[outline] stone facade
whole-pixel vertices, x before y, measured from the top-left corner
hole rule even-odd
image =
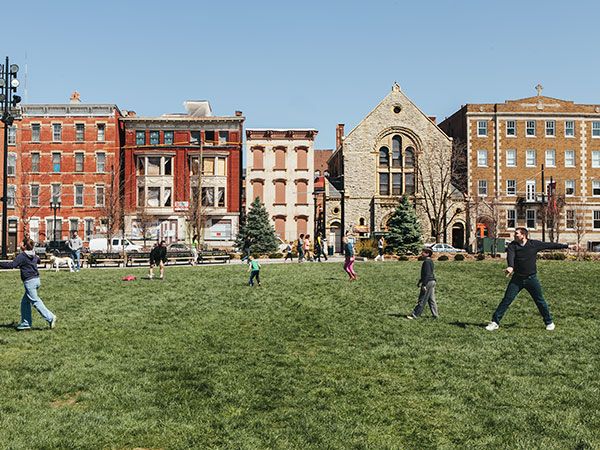
[[[391,91],[346,137],[338,136],[338,148],[329,160],[331,177],[338,178],[343,174],[343,201],[340,206],[340,218],[344,231],[363,237],[372,236],[373,232],[385,231],[388,219],[395,209],[400,195],[408,195],[415,204],[422,226],[425,240],[431,239],[431,229],[424,207],[426,202],[418,174],[426,174],[427,183],[442,183],[431,163],[440,159],[449,167],[453,142],[435,125],[434,121],[417,108],[401,90],[396,83]],[[329,215],[329,207],[336,207],[333,202],[328,208],[328,217],[333,220],[333,214]]]

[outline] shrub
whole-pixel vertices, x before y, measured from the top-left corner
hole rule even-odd
[[[448,261],[449,259],[448,255],[442,255],[440,256],[439,256],[437,260],[440,261]]]
[[[399,261],[409,261],[409,257],[405,255],[400,255],[398,258]]]
[[[267,256],[271,259],[278,259],[283,258],[283,254],[278,252],[274,252],[272,253],[271,253]]]
[[[478,261],[485,260],[486,258],[485,254],[481,253],[477,255],[476,258]]]
[[[465,256],[463,254],[459,253],[458,253],[454,256],[454,260],[457,261],[463,261],[465,260]]]
[[[371,259],[373,259],[378,255],[377,250],[370,248],[362,248],[358,253],[359,256],[364,257]]]
[[[355,246],[355,251],[358,256],[363,257],[370,258],[374,258],[378,255],[377,248],[377,242],[373,239],[364,239],[358,241]]]

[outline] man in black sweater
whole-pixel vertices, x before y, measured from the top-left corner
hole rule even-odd
[[[510,243],[507,249],[507,267],[505,271],[507,276],[513,275],[503,298],[493,315],[492,320],[485,328],[490,332],[498,329],[501,320],[510,305],[521,290],[526,289],[530,294],[543,318],[547,331],[553,331],[555,327],[549,308],[544,298],[541,286],[537,277],[536,256],[539,251],[557,249],[576,248],[567,244],[549,243],[528,239],[528,232],[526,228],[519,227],[515,229],[514,241]]]
[[[167,260],[167,252],[166,243],[163,239],[158,246],[157,244],[152,250],[150,254],[150,261],[149,278],[152,279],[154,274],[153,273],[154,267],[158,266],[160,270],[159,277],[161,280],[164,279],[164,267]]]
[[[416,305],[412,313],[407,316],[407,319],[416,319],[421,315],[426,304],[428,303],[433,317],[436,319],[438,318],[438,312],[435,294],[435,290],[436,282],[434,274],[434,267],[432,259],[432,250],[429,248],[424,248],[421,253],[423,260],[421,271],[421,276],[417,284],[420,288],[420,294]]]

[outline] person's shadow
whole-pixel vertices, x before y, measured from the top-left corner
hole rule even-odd
[[[453,321],[455,322],[451,322],[448,324],[455,326],[465,329],[469,326],[474,327],[485,328],[487,324],[478,322],[476,323],[471,322]]]
[[[14,322],[11,322],[13,323],[0,324],[0,328],[13,328],[13,329],[18,325]]]

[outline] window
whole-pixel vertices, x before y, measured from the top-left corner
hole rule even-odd
[[[506,166],[509,167],[516,167],[517,163],[516,162],[516,150],[512,149],[506,151]]]
[[[84,204],[84,186],[79,184],[74,186],[75,193],[74,200],[74,206],[83,206]]]
[[[190,145],[200,145],[201,141],[201,132],[199,131],[191,131],[190,134]]]
[[[54,203],[61,203],[61,184],[52,184],[51,187],[51,201]]]
[[[158,131],[150,131],[150,145],[159,145],[160,143],[160,132]]]
[[[488,133],[487,121],[477,121],[477,136],[482,137],[486,137]]]
[[[17,155],[16,154],[11,152],[12,153],[8,153],[7,164],[7,175],[10,176],[15,176],[16,174]]]
[[[305,205],[308,204],[308,183],[304,180],[298,180],[296,184],[297,194],[297,203],[301,205]]]
[[[170,156],[138,156],[137,163],[137,174],[140,176],[170,176],[172,173],[172,163],[171,165],[172,157]],[[106,160],[104,156],[103,161]],[[98,156],[101,155],[99,152]]]
[[[37,218],[31,218],[29,222],[29,230],[30,238],[36,242],[39,240],[39,219]]]
[[[104,206],[105,204],[105,186],[103,185],[96,185],[95,190],[95,200],[96,206]]]
[[[78,122],[75,126],[76,136],[76,140],[77,142],[81,142],[85,140],[85,124],[79,123]]]
[[[10,208],[14,208],[15,206],[16,192],[16,186],[14,185],[8,185],[7,194],[7,207]]]
[[[296,149],[297,151],[297,169],[300,170],[308,170],[308,149],[304,147],[300,147]]]
[[[217,206],[220,207],[225,207],[225,187],[218,187],[217,196]]]
[[[105,140],[105,124],[97,124],[97,141],[102,142],[106,141]]]
[[[395,195],[401,195],[402,193],[402,173],[393,173],[392,176],[392,194]]]
[[[574,137],[574,121],[565,121],[565,137]]]
[[[264,168],[264,164],[263,166],[264,160],[263,156],[265,151],[261,148],[253,148],[253,169],[256,170],[263,170]]]
[[[600,210],[594,210],[593,213],[593,228],[596,229],[600,229]]]
[[[31,156],[31,171],[35,173],[39,172],[40,164],[40,153],[32,153]]]
[[[62,219],[58,218],[54,219],[55,218],[46,218],[46,240],[58,240],[62,238]]]
[[[555,135],[555,121],[553,120],[549,120],[545,122],[545,127],[546,137],[554,137]]]
[[[39,198],[40,186],[37,184],[31,184],[30,187],[30,206],[39,206]]]
[[[384,146],[379,149],[379,166],[384,167],[389,167],[389,150],[388,148]]]
[[[285,204],[286,192],[286,184],[284,180],[276,180],[275,183],[275,196],[274,203],[277,204]]]
[[[84,170],[84,153],[75,153],[75,172],[83,172]]]
[[[60,124],[54,124],[52,125],[53,129],[53,142],[61,142],[62,140],[62,125]]]
[[[214,130],[208,130],[204,132],[205,138],[206,143],[207,141],[207,145],[214,145],[215,138],[215,134]]]
[[[512,229],[516,228],[516,210],[514,209],[508,209],[507,212],[507,227],[508,229]]]
[[[487,167],[488,165],[488,154],[487,150],[478,150],[477,153],[477,163],[478,167]]]
[[[264,182],[261,180],[254,180],[252,181],[253,191],[253,199],[254,199],[258,198],[262,204],[263,198],[263,192]]]
[[[536,210],[531,209],[527,209],[529,210],[526,210],[526,227],[529,229],[535,229],[536,227]]]
[[[508,120],[510,121],[506,121],[506,136],[508,137],[512,137],[516,136],[516,122],[513,120]]]
[[[136,145],[145,145],[146,143],[146,132],[143,130],[137,130],[136,133]]]
[[[202,175],[211,176],[215,175],[215,159],[213,158],[203,158],[203,164]]]
[[[16,145],[16,139],[17,131],[16,126],[13,125],[8,127],[8,137],[7,144],[10,145]]]
[[[202,205],[205,206],[214,206],[214,187],[203,187],[202,190]]]
[[[545,155],[545,163],[547,167],[555,167],[556,163],[556,153],[554,149],[549,149],[551,150],[546,150]]]
[[[31,141],[37,143],[41,142],[40,141],[41,129],[41,125],[39,124],[31,124],[31,133],[32,133],[31,137]]]
[[[513,180],[506,180],[506,194],[510,196],[515,196],[516,194],[516,180],[512,179]]]
[[[84,222],[84,236],[85,240],[89,241],[93,237],[94,225],[94,219],[85,219]]]
[[[174,132],[172,131],[165,131],[164,134],[164,144],[167,145],[173,145],[174,141]]]
[[[536,125],[535,121],[527,121],[526,124],[526,136],[535,136],[536,134]]]
[[[593,122],[592,123],[592,137],[595,138],[600,138],[600,123],[599,121],[595,121]]]
[[[600,151],[592,151],[592,168],[600,168]]]
[[[103,152],[100,152],[96,153],[96,172],[99,173],[104,173],[106,169],[106,154]]]
[[[402,150],[401,152],[402,142],[400,136],[394,136],[392,139],[392,167],[402,167]]]
[[[534,180],[526,180],[526,201],[530,202],[535,201],[536,197],[536,181]]]
[[[488,191],[487,188],[487,180],[479,180],[478,183],[478,195],[481,196],[487,196]]]
[[[79,219],[77,218],[72,218],[74,219],[69,219],[69,235],[72,236],[74,232],[76,232],[78,231]]]
[[[595,197],[600,196],[600,181],[592,181],[592,195]]]
[[[379,194],[382,195],[389,195],[389,173],[379,173]]]
[[[575,167],[575,151],[573,150],[566,150],[565,153],[565,167]]]
[[[414,148],[410,147],[405,148],[404,163],[404,167],[407,168],[413,168],[414,166]]]
[[[285,170],[286,168],[286,155],[285,148],[284,148],[279,147],[274,149],[275,157],[275,163],[274,170]]]
[[[60,173],[61,171],[61,154],[59,153],[52,153],[52,162],[53,172],[56,173]]]
[[[526,150],[526,167],[535,167],[536,165],[536,150]]]
[[[229,132],[227,131],[219,131],[219,145],[227,145],[229,140]]]
[[[569,229],[574,229],[575,227],[575,211],[573,210],[566,210],[566,228]]]
[[[565,195],[567,196],[571,196],[575,195],[575,180],[565,180]]]

